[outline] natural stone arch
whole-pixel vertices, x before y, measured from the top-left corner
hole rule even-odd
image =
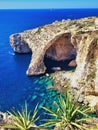
[[[46,55],[51,58],[57,61],[62,61],[70,59],[71,61],[71,59],[75,59],[76,55],[76,50],[72,44],[71,41],[71,33],[65,33],[58,35],[47,43],[47,45],[43,46],[45,47],[39,48],[38,47],[37,52],[33,52],[32,59],[29,67],[27,71],[27,74],[30,75],[37,75],[45,73],[46,69],[46,67],[44,63],[44,56]],[[39,53],[39,54],[36,53],[40,52]]]
[[[96,104],[98,105],[98,78],[98,33],[96,17],[87,17],[89,18],[85,18],[77,20],[65,20],[61,22],[55,22],[51,24],[31,30],[28,30],[24,32],[16,34],[10,36],[10,41],[11,45],[15,52],[22,53],[27,53],[32,51],[32,58],[27,73],[29,75],[36,75],[44,73],[46,68],[45,67],[43,60],[44,56],[46,52],[51,46],[54,42],[51,42],[56,38],[60,39],[60,36],[65,34],[65,35],[69,34],[66,32],[70,32],[71,42],[74,46],[76,48],[77,52],[76,60],[77,64],[76,70],[69,73],[70,72],[61,72],[55,73],[51,75],[55,81],[57,87],[58,85],[58,81],[61,81],[59,85],[61,91],[61,86],[70,87],[72,91],[71,91],[77,98],[80,94],[79,102],[83,102],[84,101],[89,102],[91,106],[94,100],[95,101],[93,105]],[[68,85],[65,85],[65,81],[66,83]]]

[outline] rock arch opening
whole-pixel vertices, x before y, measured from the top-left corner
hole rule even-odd
[[[76,49],[72,43],[71,42],[71,35],[70,33],[66,33],[61,35],[56,37],[55,40],[52,40],[51,43],[50,47],[46,50],[46,52],[44,56],[44,63],[47,69],[46,68],[46,72],[50,73],[58,70],[71,70],[75,69],[77,65],[76,63],[76,59],[77,53]]]

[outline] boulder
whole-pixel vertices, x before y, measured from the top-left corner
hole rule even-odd
[[[74,60],[73,60],[69,62],[68,66],[71,67],[76,67],[77,65],[76,61]]]

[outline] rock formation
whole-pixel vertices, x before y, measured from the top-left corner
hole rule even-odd
[[[31,30],[16,34],[10,36],[10,42],[15,52],[22,53],[27,53],[32,52],[32,58],[29,67],[27,71],[27,75],[37,75],[45,73],[46,69],[46,67],[44,63],[44,57],[46,56],[54,60],[59,61],[63,61],[70,60],[70,62],[68,65],[72,67],[76,67],[77,68],[73,71],[67,72],[69,71],[62,71],[64,72],[59,71],[53,74],[52,75],[53,79],[55,80],[58,85],[59,80],[60,81],[62,86],[66,87],[70,86],[73,90],[75,93],[76,91],[80,92],[75,95],[79,94],[81,95],[79,100],[80,102],[84,101],[88,101],[90,95],[91,97],[91,94],[93,98],[97,96],[98,96],[98,28],[97,24],[98,18],[96,17],[87,17],[89,18],[85,18],[77,20],[64,20],[61,22],[55,22],[51,24],[47,25]]]

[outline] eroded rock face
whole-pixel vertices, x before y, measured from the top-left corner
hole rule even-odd
[[[66,87],[65,88],[69,86],[73,90],[71,90],[75,95],[77,98],[80,94],[80,97],[79,102],[85,102],[87,104],[89,103],[91,106],[98,106],[98,100],[97,102],[98,96],[98,52],[98,30],[95,30],[91,31],[81,32],[81,34],[76,33],[73,37],[73,43],[77,41],[76,46],[77,51],[77,55],[76,60],[77,66],[75,71],[71,73],[69,72],[62,73],[62,74],[58,72],[59,73],[55,75],[55,74],[53,75],[54,79],[62,81],[61,87],[62,86]],[[93,103],[93,105],[92,104],[93,101],[97,101]],[[88,98],[89,97],[91,98]]]
[[[21,33],[16,33],[18,34],[11,35],[10,38],[10,43],[12,44],[10,44],[14,50],[15,52],[20,53],[31,53],[31,50],[26,42],[23,40],[22,35]]]
[[[86,18],[70,21],[72,20],[65,20],[61,22],[55,22],[55,23],[31,30],[26,31],[22,33],[12,35],[10,38],[11,46],[14,48],[15,52],[21,53],[25,52],[29,52],[32,51],[32,58],[29,67],[27,71],[27,75],[37,75],[45,73],[46,69],[46,67],[43,61],[44,61],[44,56],[46,55],[52,59],[56,60],[57,61],[64,61],[68,59],[72,59],[72,61],[70,61],[69,66],[77,66],[76,70],[72,72],[64,72],[58,71],[55,75],[55,73],[52,75],[55,81],[60,81],[62,86],[66,87],[65,88],[69,86],[74,89],[71,90],[76,93],[76,96],[81,95],[82,98],[83,96],[83,101],[86,99],[84,98],[90,95],[97,96],[98,96],[98,31],[96,21],[97,17],[92,17],[90,18]],[[24,49],[26,45],[28,50],[24,51]],[[81,97],[81,101],[82,103],[82,99]]]
[[[30,38],[34,38],[32,35],[32,37],[28,35],[28,32],[24,32],[24,33],[17,35],[19,34],[12,35],[10,38],[11,45],[14,49],[15,52],[22,53],[29,53],[32,49],[32,57],[31,62],[27,71],[27,75],[31,76],[32,75],[39,75],[45,73],[46,69],[46,67],[44,63],[44,56],[46,55],[52,59],[56,60],[57,61],[71,60],[72,58],[72,60],[76,58],[76,50],[72,44],[71,41],[71,33],[66,33],[60,34],[56,36],[56,34],[55,34],[51,35],[50,39],[52,40],[49,40],[48,44],[47,41],[43,41],[41,40],[41,37],[39,38],[42,43],[37,42],[37,44],[35,39],[33,40]],[[27,45],[27,51],[25,48]],[[28,37],[26,36],[27,34],[28,36]],[[34,34],[36,37],[35,33]],[[44,37],[46,36],[43,36],[43,38]],[[52,38],[51,37],[52,37],[54,38],[52,39]],[[41,34],[43,35],[43,33]],[[55,35],[54,36],[54,37],[52,36]],[[31,39],[31,41],[29,40]],[[32,41],[32,43],[30,42]],[[30,35],[30,32],[29,33]],[[45,35],[47,34],[44,34]]]
[[[62,61],[66,60],[75,59],[76,57],[76,50],[72,44],[71,41],[71,34],[70,33],[68,34],[63,34],[58,38],[57,39],[47,50],[46,53],[47,56],[57,61]]]

